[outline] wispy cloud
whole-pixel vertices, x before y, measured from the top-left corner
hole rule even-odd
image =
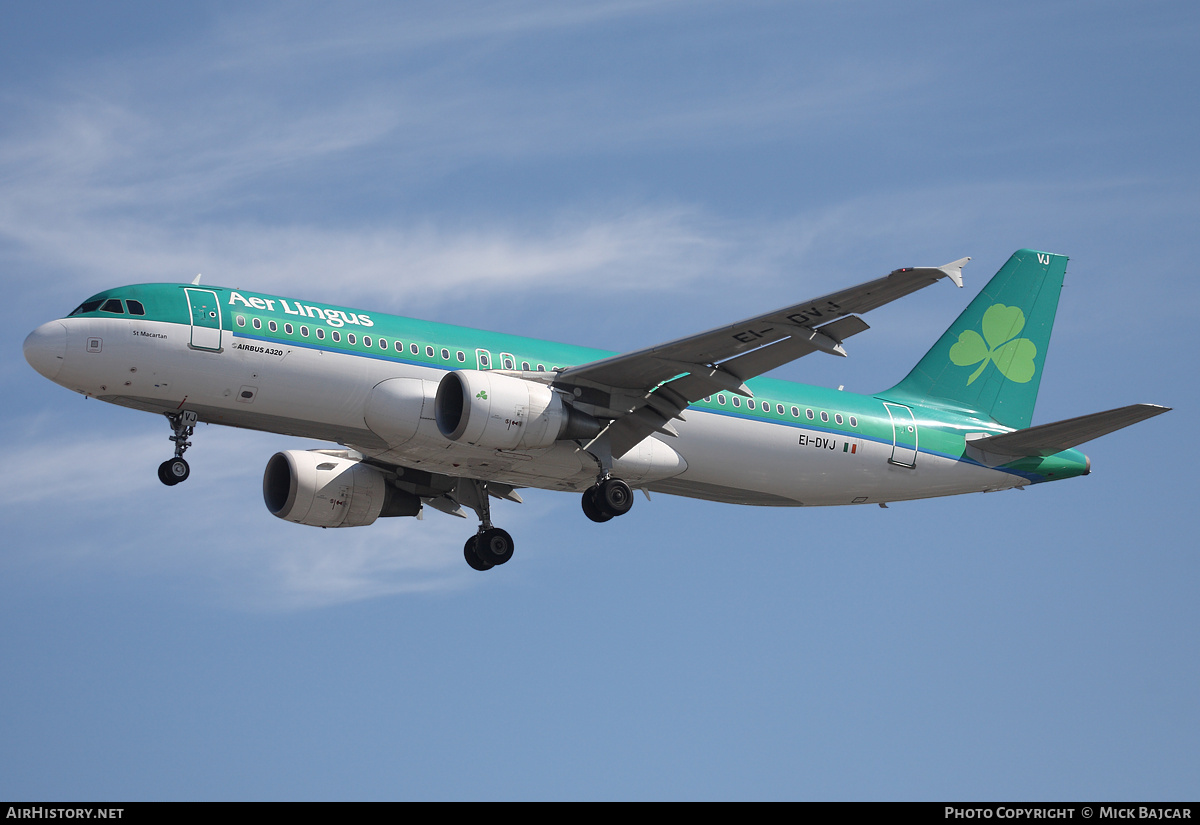
[[[10,452],[9,459],[25,469],[0,477],[0,510],[10,542],[1,561],[6,566],[70,569],[89,576],[100,570],[171,580],[178,577],[214,583],[214,596],[240,609],[266,610],[308,609],[402,593],[431,593],[477,586],[481,579],[462,562],[462,542],[475,530],[476,523],[429,510],[426,519],[384,519],[369,527],[323,530],[282,522],[270,516],[257,498],[262,465],[273,443],[303,449],[311,444],[252,433],[205,428],[191,454],[194,475],[185,485],[165,489],[157,479],[154,468],[171,450],[162,432],[111,439],[62,440]],[[526,511],[532,505],[505,505],[506,522],[516,530],[539,514]],[[70,511],[69,535],[58,537],[64,508]],[[28,530],[40,540],[21,540]]]
[[[728,264],[728,240],[701,211],[675,205],[617,204],[571,218],[548,217],[541,230],[516,230],[503,215],[474,213],[472,231],[411,217],[400,200],[375,211],[323,206],[324,193],[386,177],[392,190],[432,183],[482,161],[537,160],[548,156],[585,159],[634,146],[670,148],[826,127],[829,117],[883,100],[909,77],[891,67],[859,67],[790,84],[765,71],[695,85],[635,74],[593,79],[586,65],[565,73],[538,71],[536,61],[518,74],[494,71],[500,41],[664,14],[685,15],[681,4],[613,2],[564,7],[532,3],[477,4],[467,13],[334,14],[316,5],[290,15],[238,14],[180,47],[148,50],[64,79],[48,94],[6,100],[12,126],[0,141],[0,236],[26,257],[82,272],[125,272],[139,279],[177,277],[205,269],[255,281],[398,280],[417,279],[427,291],[514,282],[539,285],[570,278],[599,277],[619,285],[676,284],[685,267],[698,275]],[[358,87],[329,82],[330,62],[344,73],[347,63],[372,62],[371,79]],[[657,95],[635,95],[629,83],[658,85]],[[444,48],[450,43],[478,45],[465,51]],[[554,54],[554,42],[536,41]]]
[[[154,473],[157,463],[171,454],[161,433],[157,440],[149,435],[106,439],[98,443],[92,440],[76,440],[51,446],[43,444],[10,450],[10,457],[22,467],[22,472],[0,474],[0,506],[12,512],[42,506],[52,508],[68,501],[73,508],[96,503],[113,502],[142,493],[159,483]],[[86,455],[87,461],[78,460]]]
[[[721,237],[705,217],[687,209],[669,207],[594,215],[533,228],[499,224],[466,230],[444,229],[428,223],[402,228],[338,228],[245,225],[197,229],[142,225],[132,221],[31,226],[25,238],[38,246],[40,259],[52,258],[89,281],[119,270],[124,281],[181,279],[202,270],[210,282],[269,291],[324,294],[334,282],[344,299],[418,299],[425,304],[460,295],[465,287],[498,291],[549,286],[557,289],[591,276],[611,287],[627,289],[665,289],[712,272],[721,262],[728,263],[729,239]]]
[[[308,56],[340,62],[381,55],[393,59],[399,54],[439,49],[451,45],[533,35],[621,21],[637,21],[689,5],[694,8],[703,4],[684,4],[677,0],[612,0],[563,4],[510,0],[503,2],[490,0],[451,7],[398,10],[394,13],[379,14],[379,8],[334,8],[318,4],[298,4],[303,11],[282,16],[272,12],[244,11],[219,23],[219,41],[227,50],[220,65],[267,62],[289,65]]]
[[[286,531],[287,541],[279,533],[272,542],[257,545],[260,566],[250,588],[234,584],[231,590],[249,606],[259,609],[308,609],[402,593],[435,593],[479,586],[480,578],[463,560],[462,544],[477,526],[471,521],[449,518],[435,512],[423,520],[404,519],[402,523],[380,522],[370,528],[353,528],[319,533],[313,527]]]

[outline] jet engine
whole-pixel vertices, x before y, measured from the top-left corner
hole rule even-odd
[[[459,370],[447,374],[439,384],[435,400],[435,419],[440,432],[449,440],[492,449],[533,449],[549,447],[559,440],[594,437],[603,428],[599,421],[565,403],[562,396],[544,384],[489,371]]]
[[[301,524],[323,527],[349,527],[370,525],[379,517],[416,515],[422,509],[419,496],[402,491],[389,484],[380,470],[347,457],[320,451],[289,450],[277,453],[268,461],[263,478],[263,495],[267,509],[279,518]]]

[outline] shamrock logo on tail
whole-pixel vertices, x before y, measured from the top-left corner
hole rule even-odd
[[[950,359],[956,365],[966,367],[982,362],[967,380],[967,385],[973,383],[984,370],[989,362],[993,362],[1004,377],[1018,383],[1026,383],[1032,378],[1036,370],[1034,359],[1037,353],[1037,346],[1030,339],[1016,337],[1024,328],[1025,318],[1020,308],[996,304],[987,309],[982,320],[982,336],[974,330],[963,331],[950,350]]]

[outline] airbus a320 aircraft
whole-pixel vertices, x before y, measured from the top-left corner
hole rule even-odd
[[[948,277],[961,288],[964,258],[941,267],[899,269],[882,278],[659,346],[620,354],[227,288],[161,283],[109,289],[86,300],[66,317],[42,325],[24,340],[25,359],[42,375],[82,395],[167,416],[176,452],[157,471],[164,484],[176,485],[190,476],[183,456],[198,421],[336,442],[344,449],[287,450],[269,458],[262,493],[268,510],[281,519],[319,527],[367,526],[380,517],[419,515],[425,506],[460,516],[473,509],[481,524],[464,546],[465,560],[478,571],[509,561],[514,540],[491,522],[490,497],[518,501],[521,486],[582,493],[582,510],[595,523],[624,515],[634,503],[633,489],[739,504],[778,506],[868,504],[1013,488],[1087,474],[1091,463],[1075,446],[1169,409],[1141,403],[1050,424],[1030,426],[1067,261],[1063,256],[1022,249],[1015,253],[902,382],[875,395],[858,395],[756,376],[813,352],[845,355],[842,341],[869,328],[859,315]]]

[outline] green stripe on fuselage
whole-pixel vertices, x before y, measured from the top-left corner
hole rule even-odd
[[[143,284],[107,290],[88,299],[102,302],[110,298],[139,301],[145,308],[146,316],[118,316],[97,310],[77,317],[122,318],[189,325],[190,319],[185,289],[206,289],[218,294],[222,304],[222,327],[235,337],[347,354],[443,370],[480,369],[475,350],[487,350],[493,369],[503,368],[502,355],[512,355],[515,368],[563,368],[610,357],[614,352],[471,328],[215,286],[172,284]],[[764,377],[746,381],[755,398],[753,410],[746,400],[725,391],[695,403],[691,408],[726,416],[830,434],[841,439],[893,444],[892,423],[880,398]],[[967,433],[999,433],[1009,431],[993,422],[954,411],[915,406],[919,453],[974,463],[965,450]],[[1052,457],[1020,459],[996,468],[1037,482],[1086,473],[1086,457],[1071,449]],[[404,344],[404,353],[394,350],[397,339]],[[377,345],[381,338],[389,343],[386,351]],[[316,338],[316,329],[324,329],[325,339]],[[301,335],[301,327],[308,327],[308,336]],[[364,345],[364,336],[372,341],[369,348]],[[442,358],[442,348],[447,349],[449,358]],[[252,327],[256,318],[262,328]],[[819,420],[823,412],[830,420]],[[336,331],[341,341],[332,340]]]

